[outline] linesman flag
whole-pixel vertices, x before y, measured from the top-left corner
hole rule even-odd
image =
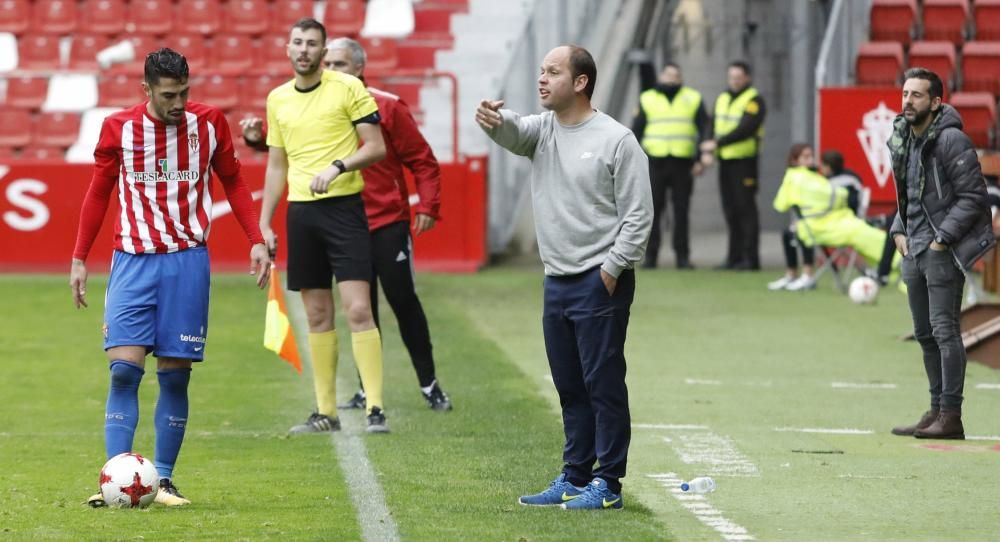
[[[302,365],[290,322],[288,316],[283,290],[276,266],[272,262],[264,334],[264,346],[268,349],[273,351],[295,368],[298,372],[302,373]]]

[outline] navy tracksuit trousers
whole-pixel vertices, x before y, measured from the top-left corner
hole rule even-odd
[[[605,479],[614,493],[621,492],[619,479],[625,476],[628,447],[630,440],[630,418],[626,382],[626,364],[623,352],[631,305],[635,289],[635,272],[627,269],[620,274],[614,294],[609,296],[598,267],[576,275],[566,276],[546,276],[544,282],[543,328],[546,351],[554,383],[560,398],[565,434],[564,471],[571,482],[577,484],[589,482],[594,476]]]

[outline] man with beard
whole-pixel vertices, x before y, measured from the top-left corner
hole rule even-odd
[[[961,118],[954,108],[942,102],[943,86],[938,74],[922,68],[912,68],[906,72],[902,95],[902,113],[894,120],[894,131],[889,143],[899,211],[889,231],[903,259],[901,271],[907,290],[915,337],[920,344],[931,397],[930,408],[916,424],[892,428],[892,434],[921,438],[965,439],[961,418],[966,358],[960,330],[959,316],[966,271],[995,245],[986,186],[975,149],[967,135],[963,133]]]
[[[275,237],[270,225],[279,198],[288,184],[288,289],[300,291],[307,316],[317,409],[304,423],[291,428],[290,433],[314,433],[340,430],[340,422],[336,412],[336,371],[338,352],[331,282],[335,277],[350,331],[354,356],[367,396],[367,432],[388,432],[384,413],[381,339],[372,314],[370,295],[371,251],[367,220],[361,194],[363,183],[360,170],[382,159],[386,154],[377,106],[361,81],[350,75],[322,69],[326,39],[325,27],[317,21],[307,17],[293,24],[287,50],[296,77],[273,90],[267,98],[268,145],[269,150],[260,224],[268,248],[275,249]]]
[[[649,235],[653,213],[647,159],[632,132],[590,104],[596,81],[596,66],[590,52],[573,45],[554,48],[543,60],[538,81],[540,104],[549,111],[526,117],[502,108],[503,101],[481,100],[475,121],[497,144],[532,161],[532,196],[540,255],[545,268],[542,324],[546,353],[562,410],[565,439],[562,471],[544,491],[518,498],[525,506],[560,506],[565,509],[589,510],[622,509],[621,479],[625,476],[630,434],[630,422],[624,349],[631,304],[635,293],[634,265],[642,259]]]

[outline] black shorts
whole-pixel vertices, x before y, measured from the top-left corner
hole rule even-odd
[[[371,271],[371,248],[367,217],[360,193],[347,196],[335,197],[306,202],[290,202],[287,217],[288,245],[287,288],[296,291],[303,289],[331,289],[334,276],[337,282],[352,280],[370,281]]]

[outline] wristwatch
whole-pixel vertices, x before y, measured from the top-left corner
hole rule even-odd
[[[339,159],[332,161],[332,165],[333,165],[339,169],[341,174],[347,172],[347,168],[343,161]]]

